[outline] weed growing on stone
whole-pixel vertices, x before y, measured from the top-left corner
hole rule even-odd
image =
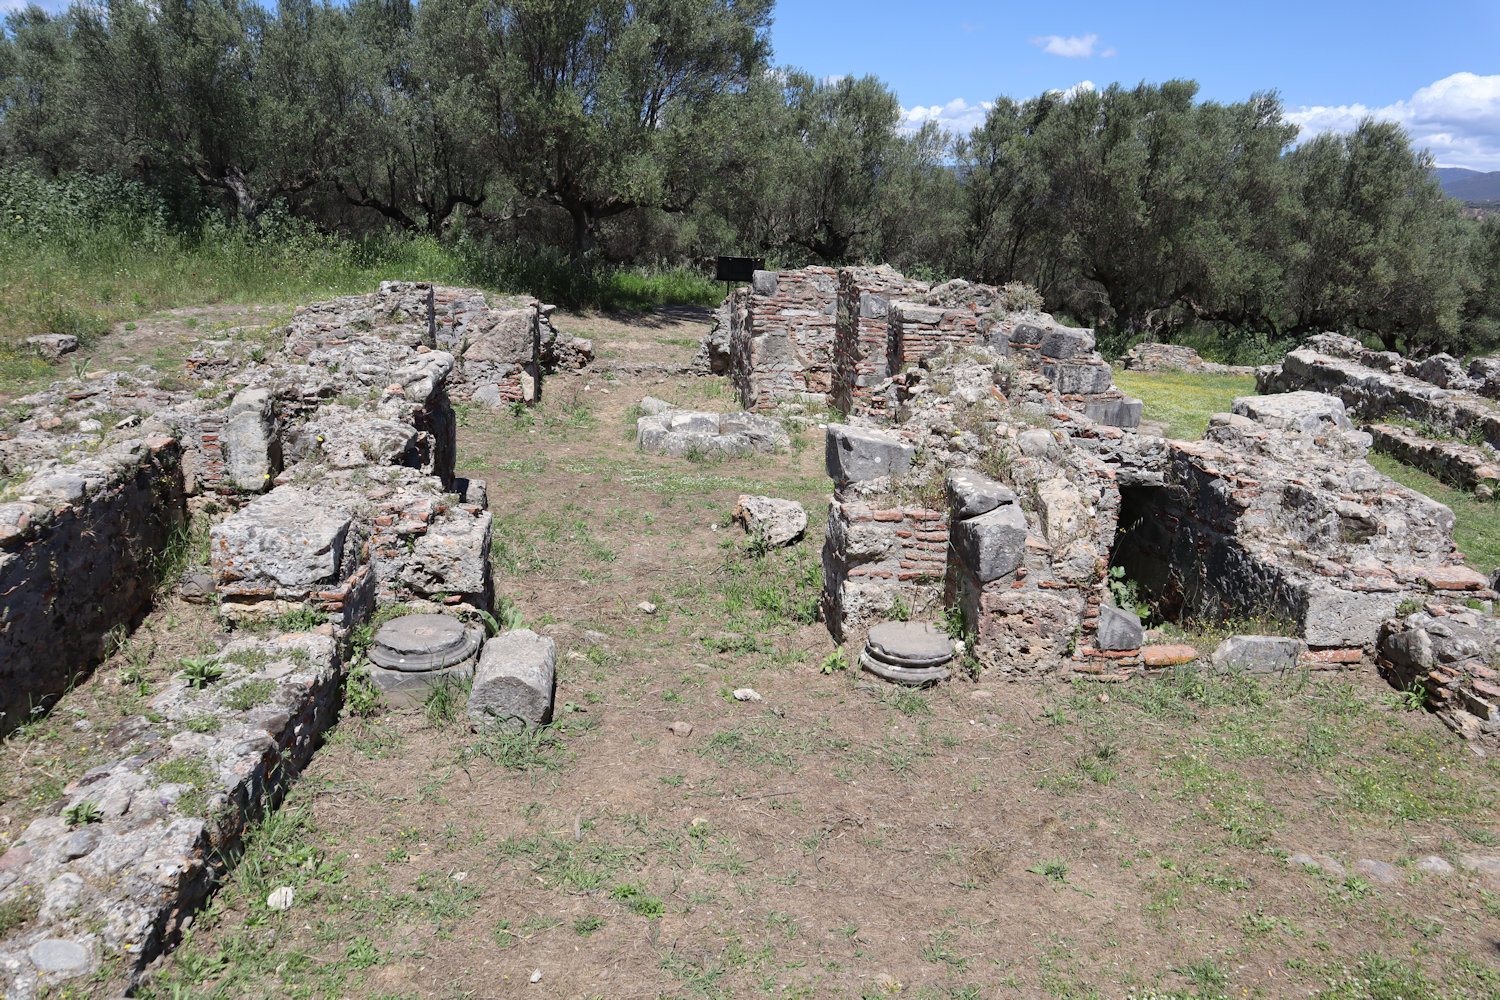
[[[237,685],[228,692],[223,699],[223,703],[229,708],[239,711],[245,711],[268,702],[275,692],[275,683],[268,679],[255,679]]]
[[[0,902],[0,936],[8,934],[35,919],[40,909],[40,901],[34,893],[26,892]]]
[[[211,657],[202,656],[200,657],[185,657],[179,661],[180,674],[191,687],[202,690],[223,677],[226,669]]]
[[[85,799],[75,803],[63,810],[62,817],[69,827],[75,828],[99,822],[104,816],[97,803],[92,800]]]

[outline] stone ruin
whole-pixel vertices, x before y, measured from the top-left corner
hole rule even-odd
[[[1099,422],[1132,428],[1139,422],[1140,405],[1113,387],[1109,366],[1095,351],[1092,331],[1066,327],[1041,312],[1009,308],[1005,289],[958,280],[935,286],[907,278],[888,266],[839,268],[813,267],[784,272],[756,271],[751,284],[735,290],[718,310],[715,329],[706,339],[702,356],[709,370],[727,372],[745,409],[763,412],[794,404],[826,405],[844,413],[879,416],[893,412],[907,368],[951,346],[977,345],[993,348],[1016,367],[1039,371],[1050,381],[1058,400]]]
[[[210,568],[195,580],[239,637],[193,662],[137,716],[122,721],[103,740],[119,757],[86,773],[0,857],[0,904],[35,908],[36,917],[0,942],[0,993],[17,1000],[110,963],[126,986],[179,932],[229,862],[248,824],[277,803],[338,714],[347,673],[363,662],[354,631],[379,608],[396,605],[462,636],[464,663],[419,664],[392,684],[383,663],[369,669],[397,702],[440,681],[444,666],[462,665],[474,673],[469,710],[476,722],[537,725],[550,718],[555,658],[552,641],[523,631],[476,642],[495,621],[486,484],[454,478],[454,398],[495,406],[537,400],[547,371],[588,363],[590,345],[551,330],[547,308],[531,299],[490,305],[478,291],[386,282],[376,293],[300,307],[270,354],[231,339],[207,342],[182,375],[101,372],[63,381],[12,404],[0,440],[0,580],[0,703],[5,731],[23,722],[109,653],[111,640],[149,609],[168,552],[192,518],[209,520]],[[421,658],[420,629],[406,628],[404,652]],[[275,634],[289,612],[310,631]],[[380,630],[388,654],[404,618]],[[94,822],[68,823],[74,807],[93,810]]]
[[[1258,390],[1264,393],[1304,389],[1340,397],[1352,415],[1363,421],[1377,448],[1486,499],[1494,497],[1500,474],[1500,358],[1475,358],[1466,369],[1444,353],[1417,362],[1391,352],[1370,350],[1354,338],[1332,333],[1316,334],[1278,364],[1256,370]]]
[[[870,627],[891,618],[960,621],[972,670],[1003,677],[1087,677],[1116,680],[1183,663],[1221,670],[1332,669],[1401,659],[1383,651],[1399,610],[1415,605],[1451,609],[1440,629],[1468,622],[1457,601],[1493,602],[1496,584],[1468,567],[1454,547],[1452,510],[1382,475],[1365,459],[1376,437],[1355,427],[1348,416],[1375,377],[1347,361],[1303,363],[1298,351],[1261,382],[1276,395],[1240,398],[1198,441],[1174,441],[1133,430],[1140,412],[1110,390],[1109,370],[1091,358],[1092,337],[1033,313],[925,347],[915,366],[890,378],[890,406],[866,408],[827,428],[826,462],[835,486],[823,550],[825,619],[836,640],[861,646]],[[1445,715],[1459,732],[1500,732],[1500,716],[1491,697],[1495,651],[1467,633],[1461,657],[1434,639],[1439,652],[1403,654],[1407,663],[1464,662],[1431,683],[1473,720]],[[1210,656],[1156,639],[1112,594],[1110,569],[1120,569],[1159,614],[1178,621],[1260,617],[1288,635],[1235,637]],[[1419,394],[1398,383],[1408,396],[1449,414],[1450,425],[1488,427],[1473,398],[1430,385]],[[909,324],[957,329],[936,305],[890,304],[888,326],[896,343],[908,337]],[[1305,368],[1330,372],[1312,392],[1295,388],[1284,373]],[[1428,627],[1407,617],[1404,634]]]

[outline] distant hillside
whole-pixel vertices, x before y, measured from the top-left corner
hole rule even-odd
[[[1500,170],[1486,173],[1464,168],[1436,168],[1433,172],[1440,182],[1446,194],[1453,198],[1468,202],[1481,202],[1500,201]]]

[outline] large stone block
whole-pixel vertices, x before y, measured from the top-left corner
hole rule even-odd
[[[237,489],[247,492],[261,493],[271,488],[273,476],[280,470],[280,450],[276,439],[272,392],[266,388],[242,389],[234,398],[227,411],[221,435],[221,444],[227,476]]]
[[[1098,649],[1109,651],[1120,651],[1140,649],[1144,634],[1140,618],[1132,612],[1110,605],[1100,605],[1096,638]]]
[[[1110,426],[1131,429],[1139,426],[1143,409],[1143,400],[1126,397],[1091,401],[1084,403],[1083,412],[1092,421]]]
[[[539,636],[527,628],[496,637],[486,642],[474,679],[467,709],[471,718],[482,724],[539,726],[551,721],[555,688],[556,649],[552,638]]]
[[[211,529],[210,540],[212,566],[218,586],[241,592],[258,587],[276,591],[277,595],[300,595],[344,580],[358,558],[349,543],[354,522],[351,511],[303,489],[284,485],[259,498]]]
[[[1224,639],[1212,655],[1212,663],[1215,671],[1263,674],[1295,670],[1301,657],[1307,650],[1307,643],[1298,638],[1258,635],[1238,635]]]
[[[449,511],[433,522],[425,533],[416,538],[401,575],[402,583],[421,596],[443,594],[462,597],[489,612],[493,591],[490,553],[493,517],[487,510],[474,515],[460,509]]]
[[[952,529],[953,548],[961,561],[977,578],[981,584],[988,583],[1014,572],[1023,562],[1026,550],[1027,526],[1025,515],[1018,505],[1010,504],[961,522]]]
[[[963,520],[987,513],[1002,505],[1014,503],[1016,496],[1012,490],[990,478],[972,470],[960,469],[949,473],[945,481],[945,489],[953,521]]]
[[[871,480],[908,471],[916,449],[894,435],[885,432],[830,422],[826,430],[825,463],[828,475],[839,485]]]
[[[762,496],[740,495],[734,514],[735,518],[743,522],[747,533],[764,540],[765,544],[772,546],[784,546],[801,537],[807,526],[807,515],[801,504],[790,500]]]
[[[1265,396],[1241,397],[1235,399],[1232,405],[1232,413],[1248,417],[1268,428],[1300,431],[1306,433],[1316,432],[1322,427],[1350,430],[1352,425],[1347,416],[1344,402],[1336,396],[1304,390]]]

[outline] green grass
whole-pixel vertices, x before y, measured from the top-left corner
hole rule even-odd
[[[1500,503],[1478,499],[1471,493],[1452,487],[1423,471],[1404,464],[1388,456],[1372,453],[1368,459],[1379,471],[1404,485],[1448,506],[1455,514],[1454,540],[1469,566],[1489,576],[1500,565]]]
[[[357,240],[322,233],[306,223],[272,211],[255,228],[229,224],[210,211],[195,219],[175,218],[165,198],[141,184],[108,177],[43,178],[15,168],[0,171],[0,387],[21,392],[67,373],[67,364],[53,365],[36,358],[19,341],[44,332],[78,335],[84,353],[116,323],[169,308],[224,303],[291,303],[373,291],[380,280],[425,280],[477,287],[497,293],[526,293],[569,308],[646,309],[659,304],[713,304],[723,296],[719,285],[689,266],[621,268],[602,259],[573,260],[560,248],[387,234]]]
[[[1255,394],[1255,381],[1252,376],[1195,374],[1180,372],[1158,372],[1154,373],[1119,371],[1114,373],[1115,384],[1123,391],[1144,401],[1143,419],[1167,424],[1169,437],[1182,440],[1193,440],[1201,437],[1212,414],[1229,411],[1235,397]]]

